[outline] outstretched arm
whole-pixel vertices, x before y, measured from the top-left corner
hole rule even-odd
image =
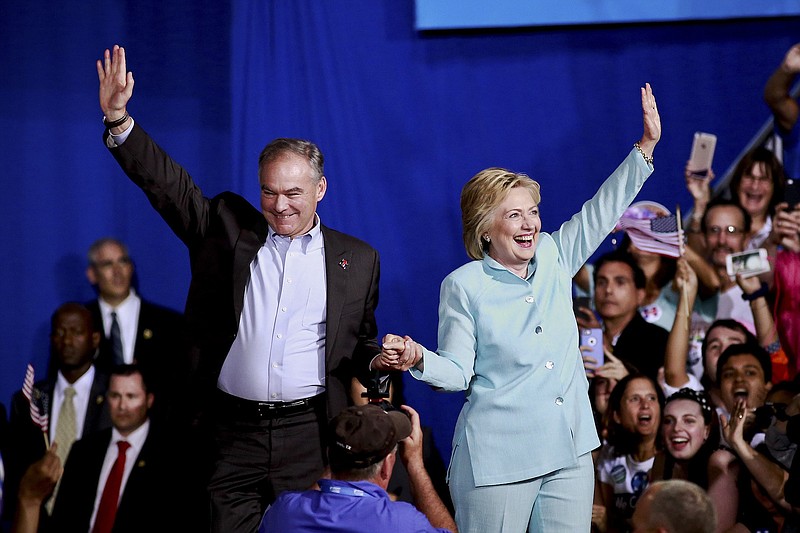
[[[697,276],[685,258],[679,258],[677,262],[677,269],[675,279],[679,297],[674,323],[668,337],[665,354],[664,373],[665,381],[669,386],[677,388],[683,387],[690,381],[686,367],[688,355],[689,339],[692,311],[696,296],[698,284]]]
[[[790,92],[792,82],[800,72],[800,43],[797,43],[788,50],[780,66],[775,70],[766,83],[764,91],[764,99],[782,130],[789,131],[796,125],[800,111],[797,101],[791,97]]]
[[[99,94],[100,106],[104,114],[106,123],[116,124],[110,130],[112,134],[120,134],[129,127],[131,120],[126,107],[128,102],[132,96],[134,84],[133,73],[127,71],[125,53],[124,48],[114,44],[113,51],[105,50],[104,59],[97,61],[97,68],[100,85]],[[123,123],[117,124],[121,119]]]

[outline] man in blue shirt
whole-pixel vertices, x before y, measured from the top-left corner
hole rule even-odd
[[[329,429],[329,457],[331,478],[319,480],[319,490],[283,492],[264,515],[258,532],[291,531],[296,533],[325,531],[350,533],[384,531],[407,532],[433,532],[456,531],[454,520],[436,492],[423,463],[422,434],[418,413],[408,406],[403,406],[404,413],[395,410],[385,411],[374,403],[363,406],[349,407],[332,420]],[[408,471],[416,507],[404,502],[392,502],[386,491],[398,453]]]

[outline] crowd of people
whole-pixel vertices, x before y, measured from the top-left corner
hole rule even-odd
[[[461,193],[463,240],[470,262],[447,275],[440,289],[438,347],[424,347],[405,332],[378,337],[376,313],[380,267],[377,252],[367,243],[324,225],[316,211],[328,188],[322,152],[310,141],[286,138],[270,141],[259,156],[260,210],[231,191],[207,198],[185,170],[165,153],[128,112],[134,85],[123,48],[114,45],[97,64],[107,149],[188,249],[193,276],[183,313],[144,300],[133,286],[134,263],[123,241],[102,237],[88,249],[87,279],[97,290],[96,300],[61,304],[51,316],[49,366],[43,379],[35,380],[32,368],[0,421],[2,530],[11,532],[242,531],[595,531],[601,533],[640,531],[800,531],[800,338],[800,275],[800,206],[783,197],[798,172],[798,105],[789,92],[800,71],[800,43],[791,48],[766,85],[764,97],[775,117],[775,143],[755,148],[740,159],[725,195],[712,195],[713,168],[700,176],[685,169],[685,184],[695,204],[685,224],[658,202],[633,202],[654,169],[654,150],[661,137],[661,119],[651,85],[641,88],[642,136],[581,210],[552,233],[542,232],[539,183],[524,174],[492,166],[466,182]],[[466,391],[447,468],[432,448],[430,431],[402,396],[402,371],[440,391]],[[729,254],[764,248],[770,271],[729,275]],[[658,249],[644,241],[662,236],[634,234],[625,220],[652,223],[674,220],[673,241]],[[578,330],[602,329],[603,362],[584,354]],[[590,260],[609,234],[620,228],[628,233],[615,250]],[[589,296],[589,306],[574,312],[574,296]]]

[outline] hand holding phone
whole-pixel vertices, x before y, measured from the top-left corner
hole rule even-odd
[[[590,314],[592,308],[591,301],[591,297],[575,296],[573,298],[573,310],[576,318],[582,318],[585,320],[591,320],[592,317],[588,315]]]
[[[726,258],[726,267],[728,276],[733,279],[737,274],[741,274],[743,278],[751,277],[771,270],[766,249],[760,247],[759,249],[729,254]]]
[[[713,134],[702,132],[695,132],[690,157],[687,168],[693,177],[703,178],[707,176],[712,164],[716,143],[717,137]]]
[[[587,368],[587,373],[591,370],[592,372],[604,364],[604,356],[603,333],[602,328],[580,328],[580,348],[583,356],[591,356],[595,361],[594,368]],[[584,366],[592,363],[585,362]]]

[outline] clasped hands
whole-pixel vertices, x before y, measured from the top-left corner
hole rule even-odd
[[[402,336],[394,334],[387,334],[382,338],[381,353],[372,361],[372,368],[375,370],[390,371],[395,370],[405,371],[412,367],[416,366],[421,362],[423,354],[422,346],[414,341],[408,336]]]

